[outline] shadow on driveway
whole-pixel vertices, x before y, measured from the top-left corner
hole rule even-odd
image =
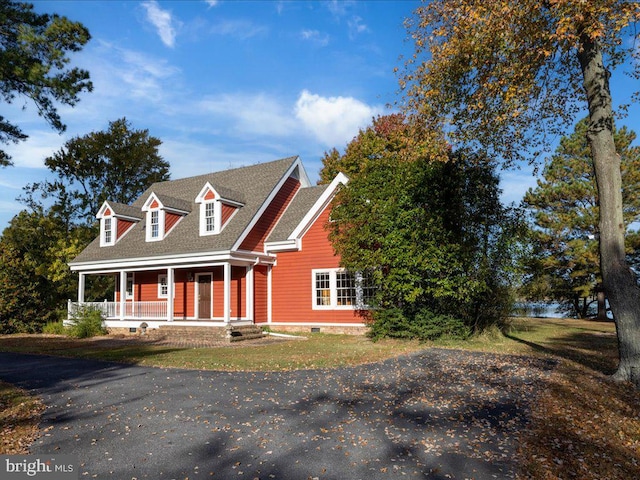
[[[32,445],[32,453],[74,454],[80,458],[80,478],[138,479],[187,478],[308,479],[380,479],[398,476],[410,478],[512,478],[515,474],[515,435],[527,422],[528,403],[534,399],[537,380],[554,366],[546,360],[449,350],[431,349],[383,362],[349,368],[284,372],[220,372],[153,368],[86,360],[6,353],[0,353],[0,379],[36,392],[48,407],[41,426],[44,434]]]

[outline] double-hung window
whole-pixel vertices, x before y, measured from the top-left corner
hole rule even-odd
[[[103,219],[103,243],[106,245],[111,245],[113,242],[112,218],[108,217]]]
[[[367,309],[373,297],[374,292],[369,277],[365,276],[360,273],[355,273],[340,269],[317,269],[312,271],[313,304],[312,309]]]
[[[154,210],[150,212],[150,215],[151,238],[155,239],[159,238],[160,234],[159,216],[159,212],[158,210]]]
[[[215,219],[215,202],[211,201],[204,204],[204,213],[205,231],[208,233],[215,232],[216,228]]]
[[[158,298],[168,298],[168,278],[166,274],[162,274],[158,275]]]

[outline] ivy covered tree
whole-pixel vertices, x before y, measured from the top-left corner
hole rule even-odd
[[[580,112],[588,109],[588,126],[586,136],[594,169],[599,201],[599,255],[603,285],[615,319],[620,357],[614,380],[631,380],[640,387],[640,309],[640,291],[635,274],[626,259],[620,158],[616,149],[613,135],[614,113],[609,79],[616,67],[629,66],[628,73],[634,78],[640,78],[640,65],[634,43],[625,41],[637,34],[631,26],[640,18],[640,3],[621,0],[576,1],[572,0],[496,0],[489,2],[478,0],[434,0],[424,3],[406,23],[416,50],[401,76],[401,87],[405,89],[407,108],[425,124],[441,128],[444,122],[453,144],[485,150],[508,165],[519,159],[532,159],[549,147],[549,140],[564,134]]]
[[[321,178],[330,178],[337,171],[343,171],[350,179],[336,198],[329,229],[335,251],[341,256],[343,266],[351,271],[364,272],[374,288],[373,335],[410,336],[429,338],[450,334],[465,335],[499,321],[508,309],[508,238],[505,227],[510,218],[499,202],[498,179],[493,164],[484,157],[467,155],[463,152],[449,152],[447,162],[433,154],[438,138],[427,134],[400,115],[390,115],[377,118],[348,145],[344,154],[339,157],[333,152],[326,153]]]
[[[57,111],[56,102],[67,105],[73,106],[80,100],[79,94],[84,91],[91,91],[93,87],[87,71],[77,68],[69,68],[69,53],[79,51],[91,39],[88,30],[81,24],[57,15],[41,14],[34,12],[32,4],[3,0],[0,4],[0,94],[5,103],[12,103],[18,98],[30,99],[35,105],[39,114],[56,130],[62,132],[66,129]],[[27,135],[16,125],[0,115],[0,144],[16,143],[26,139]],[[0,166],[11,165],[11,157],[4,151],[0,149]]]
[[[599,229],[598,197],[590,151],[586,139],[588,122],[585,118],[577,124],[572,135],[562,138],[555,153],[546,164],[536,188],[528,191],[524,198],[524,205],[531,214],[533,225],[531,236],[535,246],[534,254],[529,257],[530,274],[528,288],[530,296],[562,301],[566,312],[571,315],[584,318],[589,315],[591,303],[597,300],[597,295],[601,281],[598,248]],[[621,160],[622,176],[623,213],[627,232],[626,239],[627,255],[633,257],[638,246],[638,232],[629,227],[640,220],[640,147],[632,145],[636,137],[635,133],[624,127],[614,131],[614,141]],[[603,319],[603,304],[598,312]]]

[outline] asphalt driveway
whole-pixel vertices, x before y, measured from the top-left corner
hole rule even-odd
[[[541,360],[436,349],[431,349],[375,364],[349,368],[284,372],[248,372],[234,373],[154,368],[94,361],[5,353],[0,353],[0,379],[37,393],[48,407],[43,417],[42,436],[32,445],[32,453],[76,454],[80,461],[80,478],[121,479],[305,479],[472,478],[514,478],[515,433],[526,426],[529,402],[535,398],[536,380],[552,366]]]

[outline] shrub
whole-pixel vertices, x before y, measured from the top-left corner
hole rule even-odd
[[[412,315],[408,315],[398,308],[378,310],[374,314],[374,320],[369,333],[370,337],[375,340],[386,337],[393,338],[416,339],[423,341],[432,340],[444,337],[451,338],[468,338],[471,334],[471,329],[461,320],[449,315],[437,314],[425,308],[420,309]]]
[[[105,335],[107,332],[103,325],[103,317],[100,309],[93,307],[80,307],[73,315],[71,321],[71,326],[69,332],[70,336],[77,338],[87,338],[99,335]]]
[[[64,326],[62,321],[57,321],[53,322],[47,322],[44,326],[42,330],[44,334],[64,335],[68,333],[67,329]]]

